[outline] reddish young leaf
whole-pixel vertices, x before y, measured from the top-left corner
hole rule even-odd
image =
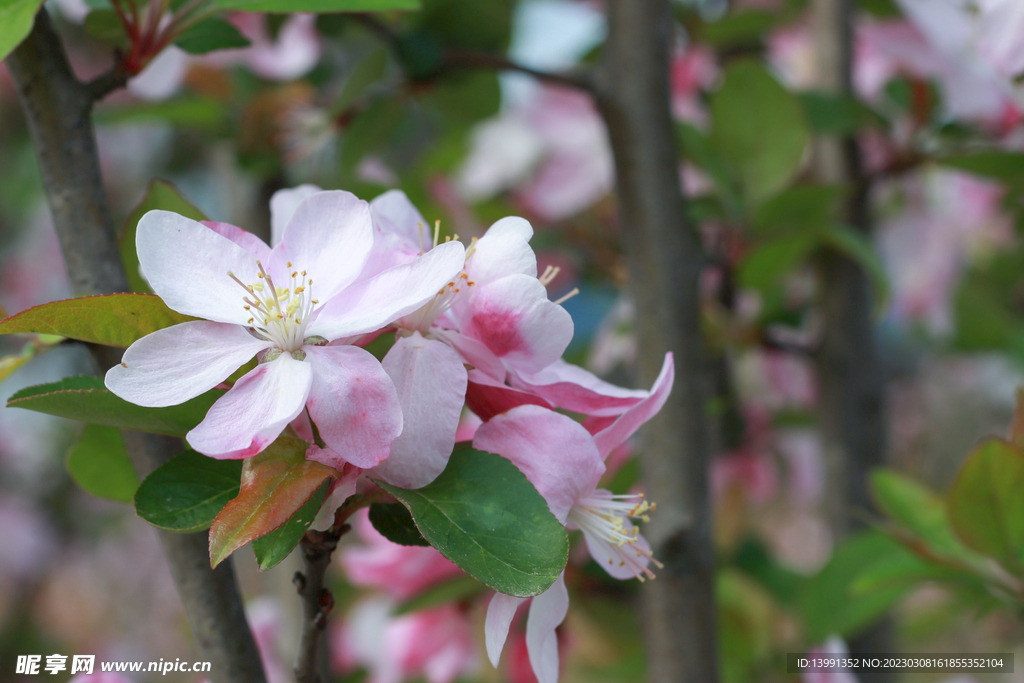
[[[210,530],[210,546],[211,566],[215,567],[237,549],[252,541],[277,529],[308,501],[326,479],[341,476],[335,469],[305,459],[306,442],[292,437],[281,437],[259,455],[245,461],[239,495],[225,506],[217,516]]]
[[[50,334],[110,346],[125,348],[140,338],[157,330],[194,319],[171,310],[158,296],[143,294],[114,294],[83,297],[52,302],[33,307],[0,321],[0,334],[25,333]]]

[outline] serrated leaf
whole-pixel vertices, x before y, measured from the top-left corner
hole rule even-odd
[[[83,489],[95,496],[125,503],[131,503],[139,484],[121,435],[117,429],[96,425],[86,425],[78,442],[70,449],[66,461],[67,470],[74,481]]]
[[[241,487],[237,497],[230,501],[216,517],[210,530],[210,546],[211,566],[215,567],[239,548],[252,541],[273,531],[284,524],[305,505],[327,479],[339,476],[337,470],[304,458],[308,444],[303,440],[290,437],[280,437],[263,452],[244,461]]]
[[[130,287],[135,292],[149,293],[152,291],[140,272],[140,267],[136,247],[136,234],[137,224],[144,214],[152,210],[165,210],[174,212],[197,221],[206,220],[206,216],[194,206],[169,182],[159,179],[154,179],[149,184],[143,199],[126,220],[119,241],[119,249]]]
[[[998,560],[1015,573],[1024,574],[1024,494],[1024,451],[1001,439],[990,438],[983,441],[971,451],[959,472],[947,499],[950,522],[957,535],[968,547]]]
[[[420,10],[420,0],[216,0],[215,7],[225,10],[238,10],[252,12],[284,13],[297,12],[325,13],[338,12],[368,12],[398,10]]]
[[[568,554],[568,539],[564,528],[550,512],[545,501],[519,470],[509,461],[496,455],[472,449],[454,451],[446,468],[429,486],[414,490],[403,489],[381,482],[376,482],[408,507],[423,537],[453,563],[495,590],[518,597],[538,595],[551,585],[565,566]]]
[[[214,460],[191,450],[186,450],[155,470],[143,481],[135,495],[136,514],[151,524],[163,529],[182,532],[200,530],[209,527],[223,507],[238,494],[243,463],[236,460]]]
[[[298,544],[309,527],[316,517],[327,495],[331,482],[329,478],[323,482],[320,487],[310,498],[290,519],[277,529],[253,541],[252,546],[257,562],[260,571],[268,570],[285,559]]]
[[[52,302],[33,307],[0,321],[0,334],[28,333],[57,335],[77,340],[122,348],[126,348],[140,338],[158,330],[194,319],[171,310],[159,297],[143,294],[113,294],[76,298]]]
[[[31,30],[35,16],[42,3],[41,0],[0,0],[0,60],[6,59],[9,53],[28,35]]]
[[[392,612],[392,616],[396,617],[444,604],[461,600],[487,591],[486,586],[470,576],[463,575],[430,587],[412,598],[398,605]]]
[[[711,139],[718,150],[737,170],[748,205],[755,206],[787,185],[800,166],[810,138],[799,102],[758,63],[747,60],[735,62],[726,69],[723,86],[711,96],[710,106],[712,129]]]
[[[89,423],[124,429],[182,437],[203,420],[210,407],[225,391],[215,389],[177,406],[158,408],[147,408],[124,401],[105,388],[102,378],[78,376],[64,379],[58,382],[28,387],[13,394],[8,401],[8,407],[17,407]]]
[[[189,54],[203,54],[222,49],[241,48],[250,45],[250,41],[240,33],[238,29],[226,20],[216,17],[210,17],[193,25],[180,34],[173,43]]]
[[[408,509],[404,505],[397,503],[374,503],[369,509],[369,519],[375,529],[388,540],[399,545],[412,546],[426,546],[430,545],[423,537],[417,528]]]

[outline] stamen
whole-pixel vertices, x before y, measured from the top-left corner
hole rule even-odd
[[[441,225],[440,219],[435,221],[435,227],[433,241],[433,246],[435,247],[438,245],[439,239],[440,223]]]
[[[579,294],[578,288],[574,288],[574,289],[565,295],[561,297],[557,300],[552,303],[559,305]]]

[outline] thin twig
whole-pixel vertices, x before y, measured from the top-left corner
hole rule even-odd
[[[103,99],[108,95],[117,90],[124,87],[129,79],[131,75],[122,67],[120,51],[115,53],[115,64],[111,69],[88,82],[85,86],[92,101],[97,102]]]
[[[294,666],[294,673],[297,683],[320,683],[320,663],[326,659],[325,648],[321,647],[328,616],[335,605],[332,593],[324,584],[325,575],[339,540],[351,527],[346,524],[339,527],[333,527],[325,531],[308,530],[299,543],[304,569],[295,573],[293,581],[302,600],[303,612],[300,641]]]

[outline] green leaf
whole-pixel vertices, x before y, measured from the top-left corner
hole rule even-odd
[[[814,132],[826,135],[852,135],[867,127],[885,128],[886,120],[852,96],[821,92],[805,92],[798,95],[807,121]]]
[[[392,616],[396,617],[440,605],[457,601],[483,593],[487,589],[484,585],[469,575],[462,575],[428,588],[414,597],[398,605],[392,612]]]
[[[238,495],[217,514],[210,531],[210,548],[211,566],[215,567],[240,547],[281,527],[320,490],[325,481],[338,476],[337,470],[304,458],[308,444],[303,440],[291,437],[280,437],[261,453],[244,461],[241,485]],[[269,542],[275,546],[287,539],[292,530],[283,532],[282,538]]]
[[[396,98],[388,98],[375,101],[365,110],[355,117],[341,138],[341,156],[343,168],[349,171],[355,168],[365,155],[383,146],[405,119],[407,114],[406,108]]]
[[[241,34],[235,26],[223,19],[216,17],[212,17],[203,20],[193,25],[180,34],[174,42],[181,49],[192,54],[203,54],[222,49],[239,48],[250,45],[250,41]]]
[[[838,204],[845,192],[845,188],[838,186],[806,184],[790,187],[768,200],[758,208],[753,217],[751,226],[754,232],[763,235],[785,235],[799,233],[822,232],[832,225],[837,215]]]
[[[224,10],[239,10],[253,12],[284,13],[299,12],[321,13],[340,12],[369,12],[395,10],[420,10],[420,0],[216,0],[215,7]]]
[[[369,518],[375,529],[391,542],[401,545],[410,546],[426,546],[430,545],[422,536],[416,526],[408,509],[402,504],[375,503],[370,506]]]
[[[767,292],[777,284],[784,275],[792,272],[794,268],[807,259],[817,246],[819,236],[813,235],[798,234],[781,237],[764,243],[751,250],[740,262],[737,275],[741,286]]]
[[[864,271],[871,282],[875,297],[875,309],[879,312],[884,309],[890,294],[889,280],[882,262],[871,243],[863,233],[843,225],[836,224],[829,227],[823,235],[824,244],[843,254],[858,264]]]
[[[952,558],[971,560],[977,559],[954,535],[948,519],[945,501],[936,493],[909,477],[889,469],[877,469],[872,472],[870,479],[870,488],[876,504],[887,517],[922,540],[933,553]]]
[[[197,221],[206,220],[206,216],[186,199],[182,195],[173,184],[161,179],[154,179],[149,183],[145,195],[140,203],[126,219],[119,242],[121,257],[132,290],[136,292],[151,292],[147,282],[142,278],[136,247],[136,234],[137,224],[144,214],[152,210],[165,210],[174,212]]]
[[[799,101],[776,81],[759,63],[744,60],[735,62],[726,69],[723,86],[711,96],[710,106],[713,143],[738,172],[747,202],[751,205],[756,205],[785,187],[801,165],[809,136]]]
[[[85,490],[94,496],[131,504],[139,483],[120,433],[117,429],[96,425],[86,425],[80,439],[69,451],[66,462],[67,470],[74,481]]]
[[[201,422],[214,402],[224,394],[224,390],[215,389],[177,406],[158,408],[147,408],[124,401],[106,389],[102,379],[93,377],[76,376],[53,383],[29,387],[15,393],[8,401],[8,407],[17,407],[94,424],[136,431],[155,433],[181,437]]]
[[[303,506],[286,522],[275,530],[251,542],[260,571],[265,571],[280,563],[294,550],[317,515],[330,488],[331,480],[327,478]]]
[[[65,338],[55,335],[39,335],[24,345],[19,353],[10,355],[0,358],[0,383],[31,360],[51,349],[62,342]]]
[[[757,44],[762,36],[774,26],[776,19],[772,13],[759,11],[744,11],[730,14],[715,22],[709,22],[700,27],[700,40],[717,47],[727,47],[741,45]]]
[[[983,441],[971,451],[961,468],[948,496],[948,508],[951,525],[962,541],[972,549],[996,559],[1018,574],[1024,573],[1024,494],[1024,451],[1001,439],[990,438]]]
[[[6,59],[8,55],[30,32],[37,11],[41,5],[41,0],[0,0],[0,60]]]
[[[109,125],[155,121],[180,127],[195,128],[206,130],[217,129],[226,119],[225,105],[214,99],[207,97],[186,95],[157,102],[138,102],[126,104],[120,104],[115,107],[104,107],[96,111],[94,118],[97,122]]]
[[[123,25],[117,15],[111,8],[91,10],[85,19],[84,26],[87,33],[100,40],[114,46],[127,47],[128,43]]]
[[[1021,180],[1024,175],[1024,153],[1019,152],[999,151],[986,150],[951,156],[936,160],[941,164],[978,175],[1002,181],[1008,181]]]
[[[352,70],[345,82],[342,90],[333,104],[331,109],[334,114],[339,114],[347,109],[365,92],[368,87],[383,77],[385,73],[387,64],[387,52],[383,49],[377,49],[364,57]]]
[[[493,589],[513,596],[528,597],[541,593],[553,583],[566,564],[568,552],[568,539],[564,528],[550,512],[545,501],[519,470],[509,461],[499,456],[472,449],[454,451],[444,472],[428,486],[414,490],[406,490],[381,482],[377,483],[408,507],[423,537],[451,561]]]
[[[27,333],[57,335],[82,341],[117,347],[126,348],[139,339],[157,330],[194,319],[171,310],[158,296],[142,294],[113,294],[77,298],[52,302],[33,307],[0,321],[0,334]]]
[[[835,634],[846,637],[857,633],[879,618],[908,592],[906,585],[887,586],[869,594],[863,592],[853,593],[852,588],[869,567],[877,570],[879,561],[905,562],[910,552],[896,541],[877,531],[867,531],[850,538],[839,546],[828,563],[807,585],[800,601],[807,637],[810,642],[821,642]]]
[[[180,532],[195,531],[208,528],[224,506],[238,494],[243,461],[233,460],[214,460],[191,450],[186,450],[155,470],[143,481],[135,495],[136,512],[142,519],[159,528]]]

